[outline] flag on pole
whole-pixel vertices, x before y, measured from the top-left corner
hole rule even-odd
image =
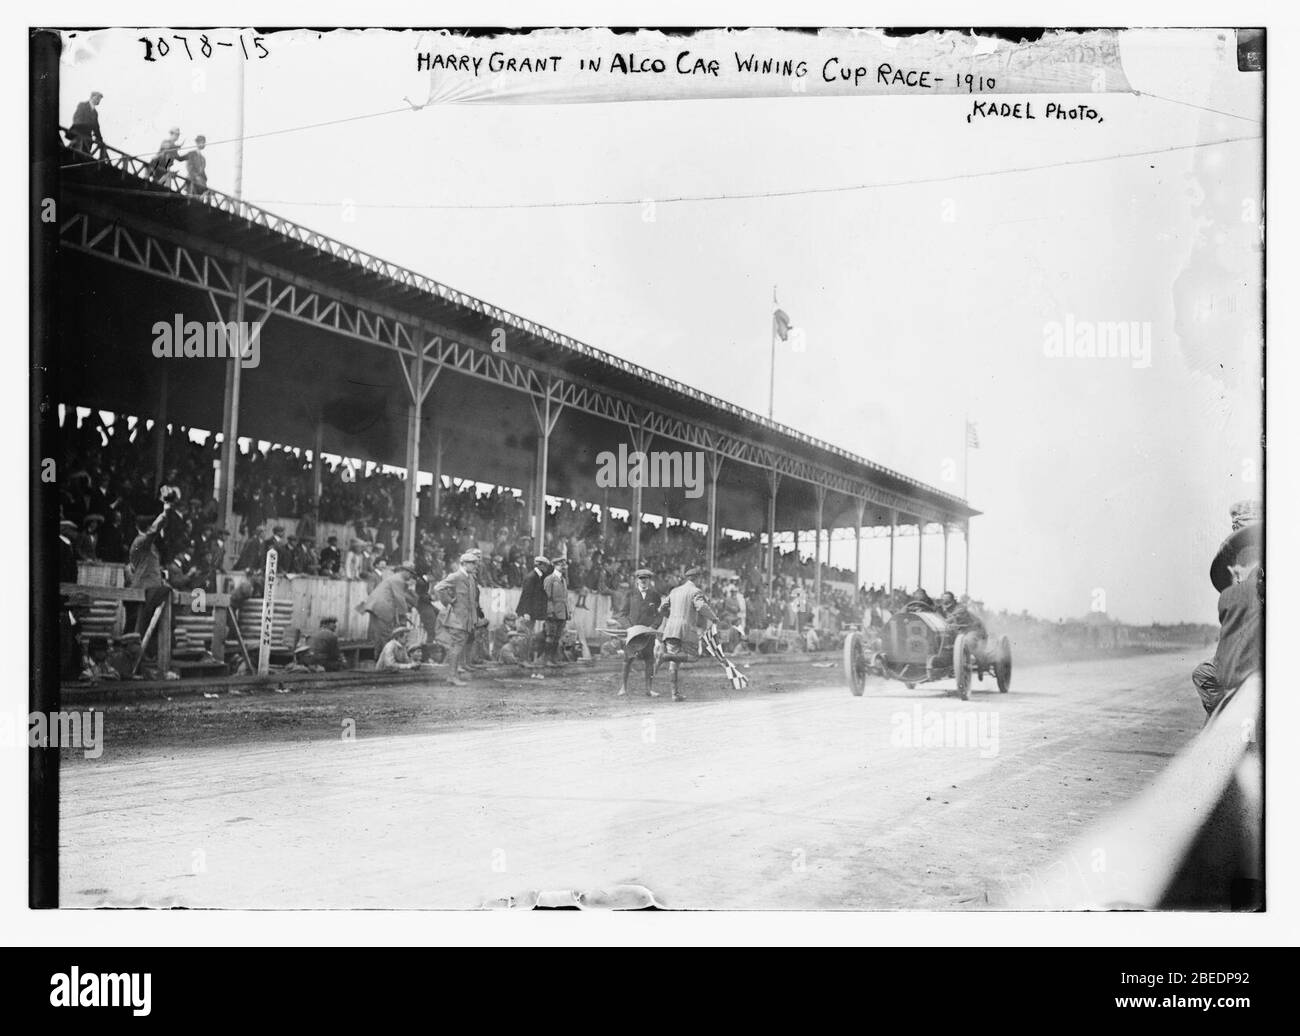
[[[980,443],[975,424],[968,420],[966,423],[966,444],[969,448],[980,449]]]
[[[782,309],[778,308],[774,311],[773,319],[775,335],[782,341],[788,341],[789,333],[793,325],[787,314]]]

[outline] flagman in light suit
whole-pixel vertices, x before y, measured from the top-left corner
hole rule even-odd
[[[710,606],[704,593],[692,580],[703,575],[703,569],[696,567],[685,571],[681,582],[660,605],[659,611],[667,613],[667,620],[663,628],[665,656],[663,661],[670,666],[674,701],[685,700],[679,689],[679,666],[681,662],[695,660],[699,655],[699,627],[701,618],[712,626],[717,624],[718,617]]]

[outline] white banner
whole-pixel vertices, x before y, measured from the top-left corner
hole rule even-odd
[[[1121,64],[1118,31],[1106,29],[1083,32],[1053,31],[1034,42],[1018,43],[948,29],[892,37],[877,29],[825,29],[815,32],[773,29],[710,30],[674,35],[652,29],[620,34],[607,29],[547,30],[473,38],[447,30],[423,32],[415,36],[414,70],[430,74],[430,92],[424,103],[577,103],[797,96],[980,96],[1122,92],[1131,90]]]
[[[267,552],[264,574],[265,580],[263,595],[259,640],[258,675],[268,674],[273,634],[273,614],[278,562],[278,551],[270,548]]]

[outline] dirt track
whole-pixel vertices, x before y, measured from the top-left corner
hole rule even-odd
[[[63,906],[130,905],[209,907],[471,907],[526,890],[645,885],[662,905],[675,908],[976,909],[998,906],[1018,876],[1043,865],[1087,823],[1139,790],[1200,727],[1201,714],[1187,675],[1200,658],[1175,653],[1018,668],[1013,693],[999,696],[988,684],[965,704],[946,693],[952,682],[912,690],[871,681],[863,698],[850,697],[836,669],[754,665],[750,690],[729,694],[719,671],[699,668],[689,676],[690,701],[612,698],[610,669],[536,681],[483,679],[465,690],[411,685],[106,705],[105,752],[99,760],[67,759],[62,780],[61,886]]]

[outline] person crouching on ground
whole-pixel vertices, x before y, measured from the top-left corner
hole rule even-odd
[[[321,618],[319,629],[309,638],[303,664],[310,666],[319,666],[326,671],[337,671],[343,668],[343,663],[337,631],[337,619],[333,617]]]
[[[410,631],[410,627],[406,625],[399,625],[392,630],[389,639],[381,651],[376,664],[376,671],[385,672],[412,670],[417,668],[421,664],[411,659],[404,642],[405,635]]]
[[[466,686],[466,681],[459,676],[470,634],[477,618],[477,586],[474,576],[478,561],[475,553],[467,552],[460,557],[460,567],[438,582],[433,590],[434,606],[439,614],[437,641],[446,649],[446,664],[448,668],[448,682],[456,686]]]
[[[685,572],[681,581],[660,604],[660,612],[666,612],[668,617],[663,629],[664,641],[664,662],[670,666],[673,702],[685,700],[679,689],[679,666],[684,661],[692,661],[698,658],[699,650],[698,628],[702,619],[710,624],[716,624],[719,618],[710,606],[704,593],[693,581],[695,577],[703,576],[703,569],[696,567]]]

